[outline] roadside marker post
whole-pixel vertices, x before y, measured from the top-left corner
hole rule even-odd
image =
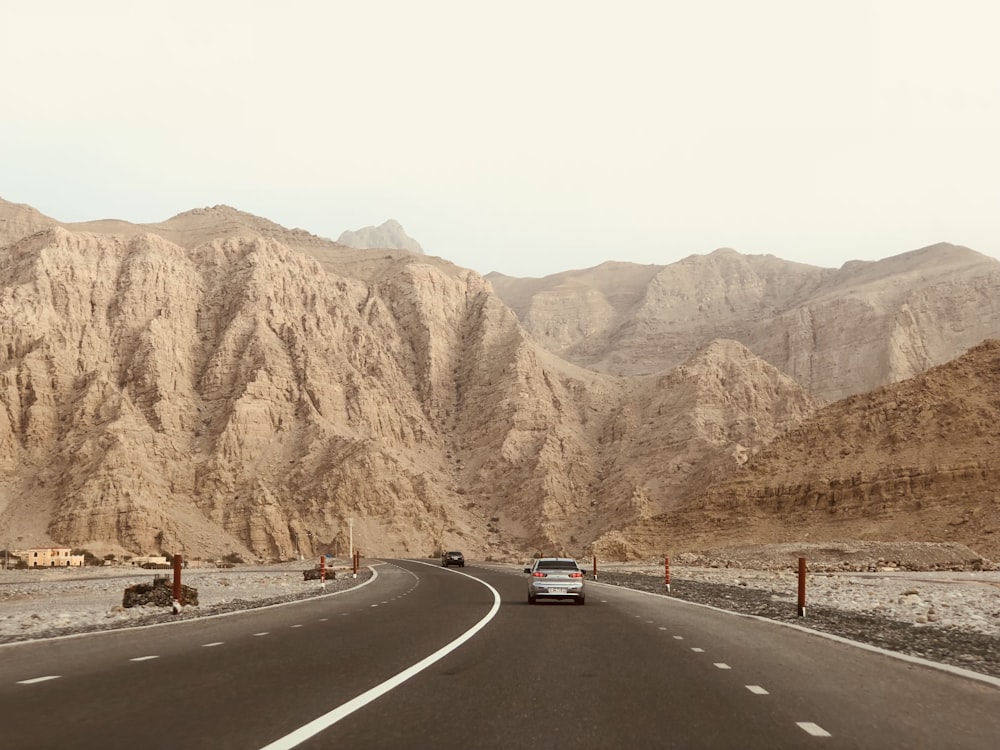
[[[593,580],[598,581],[598,568],[597,557],[596,554],[593,558]]]
[[[671,593],[670,570],[669,556],[664,556],[665,584],[667,593]]]
[[[182,587],[181,580],[182,558],[180,554],[173,555],[173,569],[172,608],[174,614],[178,614],[181,609],[181,601]]]
[[[320,585],[322,589],[325,589],[326,571],[325,559],[325,555],[321,555],[319,567],[320,571]]]
[[[798,609],[797,613],[799,617],[805,617],[806,611],[806,557],[798,557]]]

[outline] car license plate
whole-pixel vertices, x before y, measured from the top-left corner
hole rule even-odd
[[[561,594],[566,593],[567,589],[565,588],[553,588],[551,587],[548,589],[549,593],[556,594]]]

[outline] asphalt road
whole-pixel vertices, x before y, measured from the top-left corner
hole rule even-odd
[[[528,606],[523,575],[489,568],[445,569],[408,560],[377,565],[378,576],[368,585],[325,598],[205,620],[0,647],[0,743],[11,748],[365,748],[463,748],[860,748],[995,748],[1000,746],[1000,687],[876,654],[781,626],[591,582],[586,607],[550,602]]]

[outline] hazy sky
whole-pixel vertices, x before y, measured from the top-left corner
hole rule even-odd
[[[849,259],[877,259],[945,240],[1000,258],[1000,3],[993,0],[812,0],[584,1],[371,0],[147,2],[0,0],[0,198],[30,205],[63,222],[115,217],[134,222],[156,222],[192,208],[222,203],[327,237],[394,218],[429,252],[483,273],[536,276],[613,260],[663,264],[724,247],[836,268]]]

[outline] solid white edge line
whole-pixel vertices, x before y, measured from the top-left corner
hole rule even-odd
[[[988,684],[1000,688],[1000,678],[975,672],[959,667],[889,650],[833,634],[811,629],[797,624],[772,619],[761,616],[735,612],[710,605],[685,600],[670,596],[593,581],[589,581],[588,585],[604,586],[631,593],[654,597],[683,605],[699,607],[737,617],[755,620],[777,626],[789,628],[864,650],[869,651],[900,660],[934,669]]]
[[[493,605],[487,614],[471,628],[456,639],[398,674],[283,737],[265,746],[260,750],[288,750],[307,740],[402,684],[406,681],[446,656],[468,641],[488,624],[495,616],[500,609],[501,599],[496,589],[486,582],[463,572],[449,569],[445,570],[458,575],[462,575],[481,584],[492,592],[494,599]],[[416,560],[408,561],[437,568],[437,565]]]
[[[187,623],[198,622],[216,618],[235,616],[279,607],[312,602],[358,590],[374,582],[379,575],[373,566],[368,566],[372,574],[368,580],[346,589],[303,599],[222,613],[175,621],[137,626],[128,626],[97,631],[92,631],[48,638],[40,638],[4,643],[0,643],[0,649],[52,641],[112,634],[124,631],[138,631],[149,628],[166,627]]]

